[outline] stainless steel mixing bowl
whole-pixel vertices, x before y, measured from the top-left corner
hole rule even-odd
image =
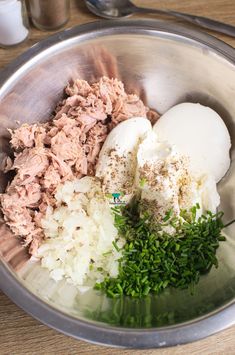
[[[16,127],[18,122],[37,122],[49,119],[57,102],[62,98],[65,85],[74,77],[95,80],[104,75],[117,76],[123,80],[128,90],[137,92],[147,104],[162,113],[175,104],[184,101],[199,102],[216,110],[223,118],[228,127],[233,141],[235,133],[235,50],[224,43],[206,34],[164,22],[156,21],[136,21],[97,22],[67,30],[50,37],[34,46],[11,64],[0,75],[0,128],[1,158],[10,150],[8,141],[9,137],[7,129]],[[92,290],[85,293],[78,292],[74,287],[64,282],[56,283],[49,279],[48,272],[38,264],[27,260],[27,256],[19,241],[12,237],[3,222],[0,228],[0,251],[2,255],[0,267],[0,285],[2,290],[17,304],[36,318],[52,327],[72,336],[99,343],[115,346],[143,348],[169,346],[188,342],[202,338],[225,328],[235,323],[235,253],[234,225],[226,229],[227,241],[218,249],[219,268],[202,277],[193,294],[188,290],[167,290],[159,296],[154,295],[138,300],[125,298],[112,300]],[[232,162],[230,170],[220,183],[221,207],[225,212],[226,221],[235,217],[234,192],[235,194],[234,144],[231,153]],[[1,174],[1,189],[3,190],[9,178]]]

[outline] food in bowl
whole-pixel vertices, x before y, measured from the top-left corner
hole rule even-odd
[[[87,175],[94,175],[95,166],[101,146],[110,130],[121,121],[133,116],[149,114],[154,120],[154,114],[144,106],[143,102],[135,95],[127,95],[121,81],[103,78],[99,81],[90,86],[86,81],[78,80],[67,86],[65,90],[68,97],[56,107],[56,113],[53,119],[44,124],[23,125],[11,133],[11,145],[15,152],[14,162],[6,156],[4,171],[16,170],[17,174],[1,199],[2,207],[6,221],[13,233],[22,237],[26,245],[28,245],[30,254],[34,254],[41,242],[44,236],[43,230],[40,226],[40,221],[48,205],[53,204],[53,198],[54,192],[59,183],[73,178]],[[16,207],[14,201],[18,201]]]
[[[222,234],[223,224],[221,212],[216,212],[220,199],[215,185],[223,176],[229,167],[230,136],[224,122],[215,111],[199,104],[185,103],[173,107],[159,119],[159,115],[145,106],[138,96],[127,94],[122,83],[116,79],[103,78],[92,84],[82,80],[76,80],[65,88],[67,98],[58,104],[54,118],[43,124],[23,125],[11,133],[11,143],[15,153],[14,159],[6,157],[4,171],[15,170],[16,175],[0,198],[5,220],[14,234],[20,236],[33,258],[40,259],[42,266],[49,269],[51,277],[57,281],[63,278],[84,290],[94,287],[105,291],[108,296],[115,297],[124,294],[135,297],[146,295],[150,292],[159,292],[169,286],[184,288],[198,282],[199,276],[217,264],[216,251],[220,242],[225,239]]]

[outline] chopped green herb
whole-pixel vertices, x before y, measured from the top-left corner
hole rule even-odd
[[[106,193],[105,196],[110,199],[113,197],[111,193]]]
[[[102,254],[104,256],[106,256],[111,255],[112,251],[111,250],[109,251]]]
[[[141,178],[143,179],[140,179],[139,186],[143,188],[145,186],[146,182],[147,182],[145,178]]]
[[[116,278],[106,277],[102,283],[96,284],[95,288],[104,290],[109,297],[118,297],[123,294],[135,297],[145,296],[152,292],[159,293],[167,287],[184,288],[191,287],[199,282],[200,275],[209,271],[213,265],[218,268],[218,261],[216,256],[216,252],[220,241],[224,241],[225,237],[220,233],[225,226],[222,221],[223,213],[220,212],[213,214],[209,211],[197,219],[197,209],[199,209],[199,205],[195,206],[188,211],[182,210],[179,217],[174,215],[172,211],[168,212],[162,222],[157,222],[146,212],[141,215],[140,210],[139,201],[135,201],[130,204],[125,206],[116,206],[112,209],[115,217],[115,225],[118,230],[119,236],[124,237],[126,241],[124,247],[120,250],[115,242],[112,242],[116,250],[122,252],[122,256],[119,260],[119,273]],[[163,229],[167,226],[172,226],[176,229],[174,235],[169,234]]]
[[[173,210],[171,208],[166,214],[164,218],[163,219],[164,222],[168,221],[172,215],[173,214]]]
[[[121,251],[120,250],[116,242],[114,240],[112,243],[117,252]]]

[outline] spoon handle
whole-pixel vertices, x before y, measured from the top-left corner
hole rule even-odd
[[[140,13],[153,13],[164,14],[176,17],[197,25],[204,28],[219,32],[230,36],[235,37],[235,26],[234,26],[218,21],[208,18],[200,16],[192,15],[168,10],[152,9],[139,7],[135,7],[133,12]]]

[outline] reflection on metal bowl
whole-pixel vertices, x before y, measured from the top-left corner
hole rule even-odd
[[[217,111],[226,122],[233,142],[235,133],[235,50],[218,40],[203,33],[160,21],[133,21],[97,22],[67,30],[54,35],[34,46],[11,64],[0,75],[0,126],[1,158],[10,151],[8,128],[17,127],[16,121],[33,123],[48,120],[57,102],[63,95],[63,88],[72,78],[77,77],[93,81],[104,75],[121,79],[128,90],[139,94],[146,104],[162,113],[175,104],[186,101],[197,102],[209,106]],[[154,295],[141,299],[134,299],[125,298],[113,300],[93,290],[83,294],[64,281],[57,284],[50,280],[47,271],[41,268],[39,264],[29,261],[25,250],[2,223],[0,230],[0,252],[2,256],[0,266],[0,287],[18,305],[41,321],[67,334],[90,341],[115,346],[142,348],[168,346],[185,343],[202,338],[227,327],[235,323],[235,296],[234,225],[226,229],[227,241],[218,249],[219,268],[202,277],[193,294],[188,290],[168,290],[158,296]],[[235,193],[233,160],[230,169],[218,186],[221,197],[221,209],[225,211],[227,221],[235,217],[234,193]],[[0,174],[1,191],[3,191],[10,177]],[[230,156],[234,156],[234,146]]]

